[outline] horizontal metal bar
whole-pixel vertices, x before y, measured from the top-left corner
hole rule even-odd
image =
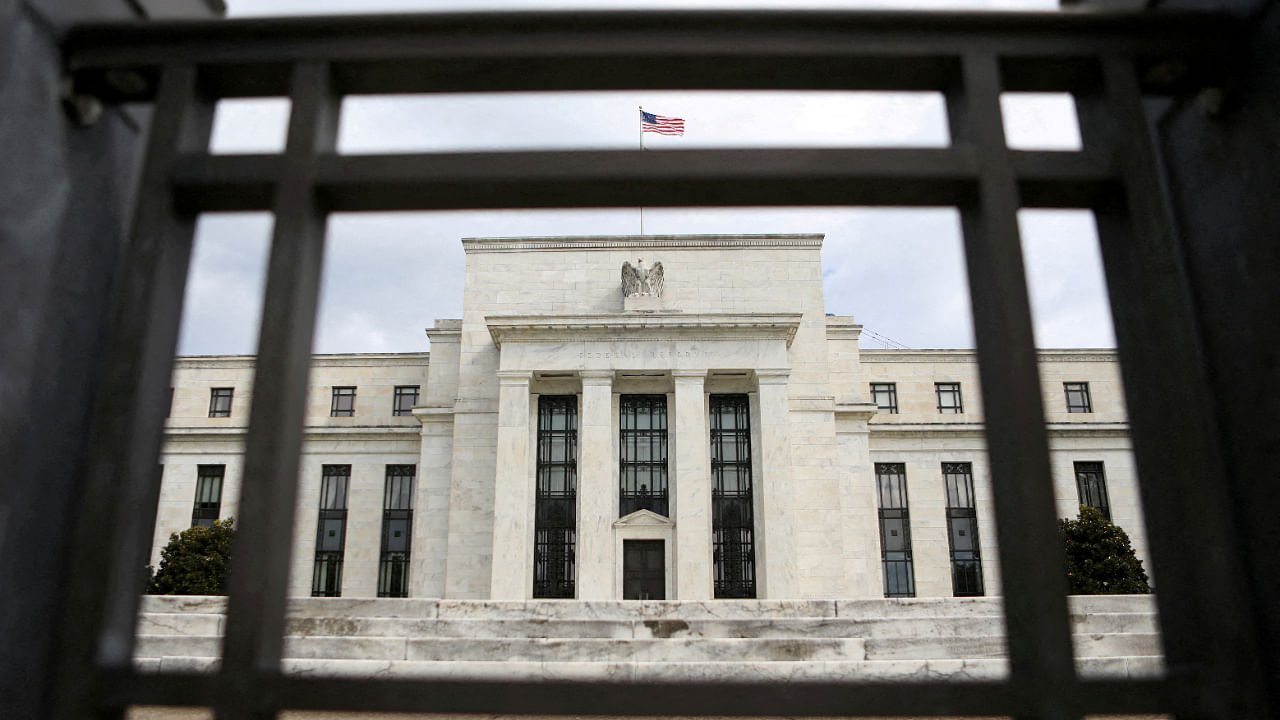
[[[260,678],[259,686],[271,693],[270,703],[282,709],[347,711],[546,715],[671,716],[869,716],[892,717],[1015,715],[1036,700],[1009,684],[998,682],[862,682],[722,683],[634,683],[567,681],[453,681],[398,679],[318,678],[285,675]],[[1090,714],[1177,714],[1195,706],[1195,683],[1169,679],[1084,680],[1074,685],[1079,709]],[[101,675],[97,696],[104,707],[139,705],[208,706],[214,698],[214,677],[176,674],[110,673]]]
[[[577,151],[383,155],[320,155],[315,187],[330,211],[376,211],[469,208],[661,206],[835,205],[955,206],[974,196],[978,167],[969,148],[929,149],[795,149],[656,151]],[[269,209],[282,166],[279,155],[213,156],[190,155],[178,161],[173,175],[180,206],[189,211],[240,211]],[[1075,207],[1103,194],[1116,179],[1109,159],[1085,153],[1015,152],[1013,164],[1020,179],[1035,186],[1034,204]]]
[[[572,90],[756,88],[760,89],[943,90],[958,73],[958,56],[968,49],[981,48],[1002,56],[1005,74],[1045,88],[1071,89],[1079,80],[1079,62],[1040,63],[1032,74],[1016,72],[1022,61],[1079,59],[1106,53],[1135,58],[1140,67],[1165,68],[1147,77],[1149,92],[1179,80],[1169,69],[1194,67],[1196,58],[1219,51],[1237,26],[1220,15],[1168,11],[1055,13],[839,11],[789,11],[557,12],[401,15],[92,24],[72,28],[63,47],[80,88],[110,99],[146,100],[155,92],[151,78],[164,63],[191,62],[201,66],[208,91],[225,96],[287,95],[289,63],[320,58],[332,63],[336,90],[339,94]]]

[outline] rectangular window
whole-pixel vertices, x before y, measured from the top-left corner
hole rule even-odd
[[[413,489],[415,474],[415,465],[387,465],[384,492],[381,550],[378,579],[378,597],[408,597],[408,578],[410,554],[412,541],[413,501]]]
[[[896,383],[871,383],[871,392],[873,400],[876,404],[880,413],[898,414],[898,404],[896,392]]]
[[[620,496],[619,515],[624,516],[641,509],[647,509],[664,516],[669,516],[668,485],[667,399],[665,395],[623,395],[620,399]]]
[[[341,579],[344,554],[347,516],[347,499],[351,470],[351,465],[323,465],[312,588],[312,596],[327,597],[338,597],[341,593]]]
[[[942,414],[959,414],[963,412],[962,400],[960,383],[935,383],[937,398],[937,404],[938,412]]]
[[[397,386],[394,388],[393,411],[393,416],[408,416],[412,415],[412,409],[418,404],[419,392],[420,386]]]
[[[229,417],[231,413],[232,400],[234,388],[212,388],[210,399],[209,417]]]
[[[1089,387],[1088,382],[1064,382],[1064,388],[1066,399],[1067,411],[1070,413],[1091,413],[1092,411]]]
[[[715,598],[754,598],[756,594],[754,570],[754,534],[749,407],[747,395],[710,395],[710,439],[711,449],[714,594]]]
[[[875,469],[878,489],[880,532],[885,597],[915,597],[915,592],[905,469],[903,463],[875,463]]]
[[[354,410],[356,394],[356,387],[335,387],[332,388],[331,411],[331,417],[349,417],[354,416]]]
[[[1105,519],[1111,520],[1104,470],[1102,462],[1075,462],[1074,464],[1080,505],[1098,509]]]
[[[575,594],[577,428],[576,424],[577,396],[543,396],[539,398],[536,468],[534,575],[533,598],[573,598]]]
[[[197,481],[191,523],[192,527],[200,526],[211,527],[220,516],[220,502],[225,469],[225,465],[203,465],[198,465],[197,474]]]
[[[984,594],[982,576],[979,538],[974,495],[971,463],[943,463],[942,468],[947,498],[947,520],[953,583],[954,596],[980,596]]]

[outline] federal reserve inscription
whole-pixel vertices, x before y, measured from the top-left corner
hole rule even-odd
[[[627,348],[628,349],[597,351],[583,350],[578,353],[578,360],[656,360],[679,359],[707,359],[715,357],[716,353],[710,351],[694,349],[686,350],[648,349],[642,350]]]

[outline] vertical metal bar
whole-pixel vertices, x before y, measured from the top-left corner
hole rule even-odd
[[[1243,604],[1244,590],[1240,565],[1233,553],[1225,468],[1216,443],[1208,381],[1201,361],[1199,340],[1183,258],[1170,222],[1135,69],[1127,58],[1102,57],[1100,86],[1076,95],[1085,147],[1099,147],[1116,154],[1123,176],[1123,196],[1095,208],[1125,390],[1151,553],[1167,664],[1171,674],[1193,678],[1201,685],[1199,718],[1262,717],[1265,700],[1257,693],[1262,686],[1256,642]]]
[[[1011,683],[1021,695],[1020,706],[1027,709],[1026,718],[1078,718],[1073,706],[1074,668],[1066,602],[1065,559],[1058,534],[1037,361],[1017,223],[1018,191],[1004,136],[1000,103],[1001,79],[996,57],[989,53],[969,53],[962,58],[960,82],[948,93],[947,101],[953,144],[974,146],[982,163],[978,199],[960,207],[985,409],[986,436],[993,487],[1011,668]]]
[[[168,174],[175,155],[207,147],[215,105],[200,93],[194,66],[169,66],[162,74],[128,244],[122,257],[114,299],[109,351],[91,427],[90,458],[76,532],[70,596],[63,621],[63,651],[57,677],[56,717],[82,717],[95,710],[108,717],[121,715],[122,708],[94,708],[93,677],[99,669],[124,669],[131,665],[139,599],[154,528],[160,481],[158,466],[173,358],[175,354],[196,218],[175,208]]]
[[[299,62],[292,73],[290,125],[276,190],[274,231],[260,336],[240,507],[240,518],[229,582],[230,595],[217,710],[219,718],[275,717],[275,709],[259,680],[278,674],[282,649],[299,463],[313,337],[324,251],[326,214],[314,191],[316,155],[334,149],[340,104],[334,94],[327,62]]]

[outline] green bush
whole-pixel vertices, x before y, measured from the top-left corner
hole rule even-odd
[[[159,569],[149,583],[147,589],[148,594],[185,595],[224,595],[234,529],[232,517],[214,522],[213,527],[193,527],[180,533],[172,534],[168,543],[162,551]]]
[[[1081,506],[1078,520],[1060,519],[1060,531],[1063,537],[1066,555],[1069,586],[1071,594],[1126,594],[1151,592],[1141,560],[1137,558],[1126,532],[1106,519],[1096,508]]]

